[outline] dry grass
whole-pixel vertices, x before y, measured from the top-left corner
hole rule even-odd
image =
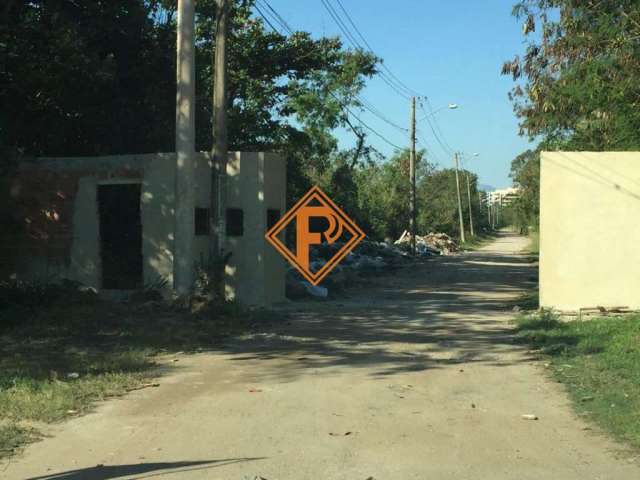
[[[69,305],[54,305],[36,308],[8,307],[0,310],[0,423],[0,457],[9,455],[26,442],[38,437],[32,426],[33,422],[55,422],[90,411],[95,402],[114,396],[122,395],[146,382],[157,373],[154,369],[156,354],[181,351],[185,353],[217,347],[225,337],[247,331],[256,321],[274,318],[266,312],[242,313],[233,305],[224,305],[214,310],[193,314],[164,307],[159,304],[123,304],[96,301]]]

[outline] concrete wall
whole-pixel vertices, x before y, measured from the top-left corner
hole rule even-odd
[[[71,200],[73,207],[69,213],[70,218],[61,218],[61,222],[69,222],[70,236],[67,240],[70,250],[67,258],[61,260],[47,255],[32,255],[18,267],[18,276],[53,279],[66,278],[79,281],[86,285],[101,288],[100,240],[97,195],[98,185],[110,184],[135,183],[141,184],[141,203],[143,274],[144,283],[149,284],[163,278],[172,281],[173,217],[175,154],[162,154],[130,155],[99,157],[41,158],[22,166],[23,176],[36,176],[45,174],[51,180],[48,187],[54,190],[66,186],[59,193]],[[73,179],[74,185],[65,185],[60,179]],[[23,196],[31,195],[28,184],[24,189]]]
[[[41,158],[24,165],[12,189],[20,192],[14,200],[27,206],[34,203],[35,189],[52,190],[22,213],[23,220],[31,221],[30,217],[42,217],[42,210],[50,209],[51,198],[64,197],[66,208],[53,207],[62,217],[55,224],[64,234],[43,239],[40,246],[20,255],[22,259],[8,273],[19,277],[68,278],[99,289],[101,285],[99,222],[97,191],[100,184],[141,183],[141,203],[143,278],[146,285],[164,279],[173,284],[174,197],[176,157],[174,153],[159,154],[77,158]],[[244,212],[244,236],[228,238],[227,249],[233,253],[227,272],[227,297],[251,305],[265,305],[284,300],[285,262],[264,239],[267,209],[274,208],[285,212],[286,172],[284,159],[272,154],[231,152],[228,166],[228,206],[242,208]],[[210,208],[210,186],[211,166],[209,154],[196,154],[196,176],[195,191],[196,207]],[[204,268],[208,263],[209,236],[195,236],[195,262]],[[65,245],[52,256],[50,245],[57,242]],[[33,183],[33,179],[41,177],[43,185]]]
[[[244,232],[241,237],[227,236],[225,251],[232,254],[225,271],[226,293],[228,299],[251,305],[267,305],[285,301],[285,286],[286,262],[264,238],[267,228],[267,209],[277,209],[284,215],[286,207],[286,161],[276,154],[253,152],[230,152],[227,167],[227,208],[239,208],[243,210]],[[210,207],[210,154],[201,152],[196,159],[196,207],[205,208]],[[208,256],[209,236],[195,236],[195,255],[197,261],[205,263]]]
[[[227,189],[227,208],[241,208],[244,213],[244,234],[240,237],[228,236],[225,250],[233,252],[226,269],[226,289],[228,298],[237,298],[242,301],[258,305],[265,305],[285,301],[285,280],[286,268],[285,261],[266,240],[264,236],[267,230],[267,209],[278,209],[284,215],[286,206],[286,171],[284,159],[276,155],[261,153],[237,153],[229,157]]]
[[[571,310],[600,306],[609,307],[624,306],[640,310],[640,152],[543,152],[541,158],[540,255],[540,302],[543,307]]]

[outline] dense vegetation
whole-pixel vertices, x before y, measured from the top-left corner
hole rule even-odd
[[[613,0],[591,1],[569,0],[522,0],[515,5],[513,13],[522,23],[527,47],[524,56],[517,56],[504,64],[502,72],[513,77],[516,84],[510,95],[514,103],[514,110],[520,121],[521,134],[541,142],[536,152],[525,152],[513,161],[512,175],[516,183],[522,186],[524,193],[514,212],[519,225],[531,225],[537,223],[539,156],[540,150],[580,150],[593,151],[616,150],[637,150],[640,146],[640,85],[637,80],[640,75],[640,6],[636,0]]]
[[[0,173],[4,177],[23,155],[64,156],[118,154],[174,150],[176,1],[164,0],[115,0],[107,2],[62,2],[54,0],[8,0],[0,9]],[[387,160],[368,143],[368,132],[349,111],[358,114],[362,109],[358,96],[366,81],[378,73],[379,61],[372,53],[344,48],[340,38],[316,38],[307,32],[276,33],[252,14],[254,0],[236,0],[233,7],[230,37],[229,136],[231,150],[276,150],[284,153],[288,159],[289,193],[292,200],[300,197],[313,183],[324,188],[362,224],[372,238],[398,237],[408,224],[408,185],[407,152],[397,152],[396,157]],[[215,47],[215,0],[197,1],[197,86],[196,141],[198,150],[211,150],[212,57]],[[420,172],[420,203],[430,208],[421,212],[418,225],[423,232],[434,229],[456,234],[458,226],[450,207],[455,204],[452,172],[436,172],[428,165],[425,151]],[[353,132],[353,148],[340,149],[333,133],[337,127]]]

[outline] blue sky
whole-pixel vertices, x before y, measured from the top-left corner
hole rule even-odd
[[[508,176],[511,159],[531,146],[526,139],[518,136],[518,126],[507,94],[512,85],[511,79],[500,75],[501,63],[524,49],[520,23],[510,14],[514,0],[396,0],[392,2],[379,0],[340,0],[377,55],[383,58],[387,67],[409,87],[428,96],[431,106],[436,110],[452,102],[461,106],[456,110],[445,109],[434,115],[447,144],[457,151],[481,154],[468,161],[468,167],[479,174],[481,183],[499,188],[512,184]],[[308,31],[317,36],[324,35],[334,36],[342,34],[320,0],[269,0],[270,5],[295,29]],[[362,96],[396,123],[406,127],[409,117],[409,102],[397,94],[380,78],[370,80]],[[418,125],[421,138],[433,148],[428,157],[441,166],[451,166],[451,156],[442,149],[425,121]],[[408,146],[407,134],[397,130],[365,111],[361,119],[399,146]],[[371,134],[368,140],[383,153],[390,154],[394,149]],[[338,132],[342,147],[348,148],[354,145],[353,134]],[[339,12],[337,0],[329,0]],[[418,119],[423,116],[419,110]]]

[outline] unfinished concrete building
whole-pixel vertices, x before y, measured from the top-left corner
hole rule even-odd
[[[174,217],[176,154],[157,154],[75,158],[41,158],[23,163],[8,188],[9,198],[4,201],[4,217],[12,218],[15,229],[3,232],[1,271],[3,277],[30,278],[54,281],[66,278],[100,290],[131,290],[146,286],[173,283]],[[265,240],[264,233],[285,211],[286,173],[284,160],[276,154],[234,152],[229,154],[226,209],[226,250],[232,254],[226,268],[225,288],[228,299],[235,299],[246,305],[267,305],[284,300],[285,278],[285,262]],[[197,153],[195,157],[195,182],[194,237],[196,268],[207,268],[210,234],[210,196],[211,170],[209,154]]]

